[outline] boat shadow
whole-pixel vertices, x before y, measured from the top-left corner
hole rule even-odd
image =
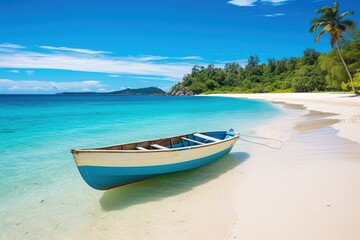
[[[234,168],[249,158],[249,154],[242,152],[236,152],[227,155],[216,161],[206,166],[195,169],[179,172],[161,175],[150,179],[112,189],[105,191],[100,199],[101,208],[106,211],[120,210],[135,205],[158,200],[185,192],[186,192],[197,186],[210,181],[218,177],[222,174]]]

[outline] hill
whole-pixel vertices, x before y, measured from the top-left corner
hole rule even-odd
[[[160,96],[165,94],[165,92],[159,88],[155,87],[146,87],[148,88],[143,88],[133,89],[129,88],[122,90],[115,91],[109,92],[103,92],[105,93],[99,92],[66,92],[58,93],[56,94],[69,95],[73,94],[90,95],[135,95],[160,95]]]
[[[106,94],[112,94],[129,95],[164,95],[165,93],[164,91],[159,88],[155,87],[149,87],[147,88],[142,88],[134,89],[128,88],[123,90],[115,91]]]

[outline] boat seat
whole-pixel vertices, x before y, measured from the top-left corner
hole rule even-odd
[[[211,141],[216,142],[218,142],[222,140],[212,137],[202,134],[198,133],[194,133],[193,135],[200,138]]]
[[[135,148],[138,150],[150,150],[145,148],[143,148],[145,147],[136,146]]]
[[[183,137],[180,138],[186,141],[195,143],[201,145],[205,145],[205,143],[191,139]]]
[[[150,146],[157,149],[169,149],[169,148],[156,144],[151,144]]]

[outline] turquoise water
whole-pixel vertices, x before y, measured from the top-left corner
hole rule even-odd
[[[83,182],[69,152],[70,148],[93,147],[166,136],[198,131],[225,130],[232,128],[242,133],[248,132],[251,128],[268,121],[279,114],[278,110],[270,104],[263,102],[232,98],[208,97],[169,97],[147,96],[120,96],[62,95],[0,95],[0,201],[2,214],[10,214],[10,210],[15,211],[26,211],[29,207],[19,210],[16,204],[26,205],[26,199],[40,201],[48,196],[58,196],[71,198],[75,189],[89,192],[94,191]]]

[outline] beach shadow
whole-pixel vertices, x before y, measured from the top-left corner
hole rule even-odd
[[[249,154],[242,152],[237,152],[229,154],[214,162],[206,166],[191,170],[167,174],[163,175],[139,182],[123,186],[105,191],[100,200],[100,204],[103,210],[107,211],[120,210],[135,205],[158,200],[188,191],[199,185],[206,183],[218,177],[222,174],[232,169],[249,158]]]

